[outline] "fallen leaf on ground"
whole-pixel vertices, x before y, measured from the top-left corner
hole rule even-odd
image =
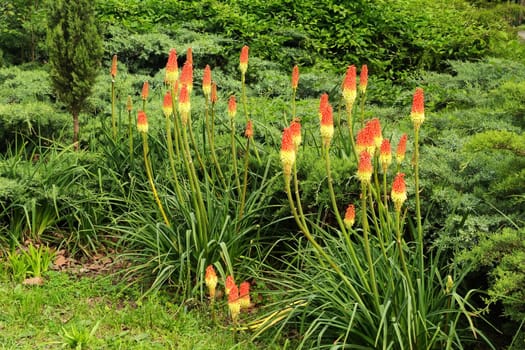
[[[25,285],[31,286],[38,285],[43,285],[44,283],[44,279],[43,281],[42,277],[31,277],[33,278],[28,278],[23,281],[22,284]]]

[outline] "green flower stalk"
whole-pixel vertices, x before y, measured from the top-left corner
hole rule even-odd
[[[115,93],[115,80],[117,73],[117,55],[113,55],[111,69],[111,75],[112,79],[111,84],[111,111],[112,129],[113,139],[116,140],[117,136],[116,120],[115,109],[115,104],[116,100]]]
[[[128,112],[128,129],[129,147],[130,159],[133,160],[134,149],[133,148],[133,135],[132,124],[133,126],[132,119],[132,99],[130,95],[128,95],[126,106],[126,108]]]
[[[148,132],[148,127],[149,129],[146,113],[143,111],[139,111],[137,121],[137,131],[141,133],[143,141],[144,158],[146,170],[154,198],[157,204],[166,225],[170,227],[171,225],[165,212],[164,208],[160,199],[157,192],[155,184],[153,180],[152,171],[151,165],[149,159],[149,155],[148,138],[147,140]]]

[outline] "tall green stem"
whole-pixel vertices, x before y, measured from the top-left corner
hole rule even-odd
[[[367,188],[370,185],[363,181],[361,185],[362,193],[361,203],[362,211],[363,240],[364,242],[365,252],[369,269],[370,277],[372,286],[372,290],[377,309],[379,310],[380,303],[379,300],[379,296],[375,274],[375,269],[371,253],[369,238],[369,227],[367,215],[367,197],[368,195]]]
[[[147,175],[151,186],[153,195],[166,225],[170,227],[171,225],[166,214],[157,192],[155,184],[153,180],[151,164],[149,160],[149,150],[147,137],[147,133],[142,132],[143,144],[144,158]]]
[[[115,82],[116,81],[112,80],[111,87],[111,110],[112,130],[113,138],[116,142],[117,136],[116,118],[115,111],[115,98],[116,100],[115,93]]]

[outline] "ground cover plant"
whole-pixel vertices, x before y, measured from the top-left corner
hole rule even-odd
[[[232,38],[206,33],[200,35],[196,27],[215,24],[195,21],[188,27],[173,26],[163,34],[143,32],[156,27],[150,19],[161,14],[123,3],[130,16],[121,28],[106,6],[112,37],[104,46],[111,52],[102,58],[103,68],[82,108],[78,152],[74,152],[67,114],[47,83],[48,72],[33,65],[0,69],[3,135],[0,172],[2,185],[1,227],[4,259],[15,284],[6,283],[7,293],[52,293],[53,281],[66,277],[43,272],[49,258],[41,248],[47,245],[66,249],[68,257],[92,256],[101,251],[119,251],[119,292],[148,304],[168,293],[173,304],[162,303],[166,324],[177,315],[171,310],[191,307],[212,321],[206,325],[233,340],[222,347],[246,346],[248,337],[277,348],[475,348],[481,346],[520,348],[519,278],[508,280],[504,275],[519,266],[520,255],[496,249],[502,244],[512,245],[523,225],[523,66],[521,62],[491,58],[476,62],[445,61],[438,51],[425,58],[399,42],[396,47],[414,52],[411,74],[387,72],[375,64],[373,52],[353,61],[371,63],[357,67],[323,57],[344,48],[335,44],[322,48],[330,36],[319,35],[310,43],[321,53],[315,63],[302,61],[289,50],[259,55],[258,41],[276,34],[262,30],[250,43],[251,18],[278,4],[246,3],[247,13],[225,18]],[[74,347],[88,341],[93,347],[117,343],[93,338],[104,333],[104,322],[93,321],[60,330],[61,344]],[[211,2],[201,8],[202,13],[218,10],[236,14],[238,5]],[[511,325],[502,330],[509,341],[501,345],[489,322],[504,319]],[[488,279],[487,297],[471,269],[482,266]],[[431,66],[446,73],[426,73],[413,80],[408,78],[419,68]],[[163,340],[176,329],[159,327],[159,346],[176,346]],[[33,289],[16,284],[44,274]],[[481,313],[493,309],[494,303],[502,303],[504,315]],[[29,336],[27,341],[57,336],[56,328],[45,335]],[[385,77],[402,77],[406,85],[395,85]],[[462,249],[473,250],[470,256],[455,260]],[[248,40],[244,48],[233,42],[241,37]],[[366,13],[373,17],[374,6],[361,9]],[[241,22],[244,31],[231,29]],[[332,4],[322,11],[336,11]],[[492,302],[486,310],[483,299]]]

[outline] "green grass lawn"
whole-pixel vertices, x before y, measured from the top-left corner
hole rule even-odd
[[[62,348],[91,349],[257,349],[268,348],[258,346],[248,340],[249,334],[239,334],[236,339],[224,321],[212,322],[207,307],[182,305],[165,295],[150,297],[139,301],[140,292],[137,287],[122,292],[122,284],[115,284],[114,278],[105,276],[87,277],[79,277],[63,272],[49,271],[45,276],[45,283],[41,286],[26,286],[9,281],[4,275],[0,283],[0,349],[58,349]]]

